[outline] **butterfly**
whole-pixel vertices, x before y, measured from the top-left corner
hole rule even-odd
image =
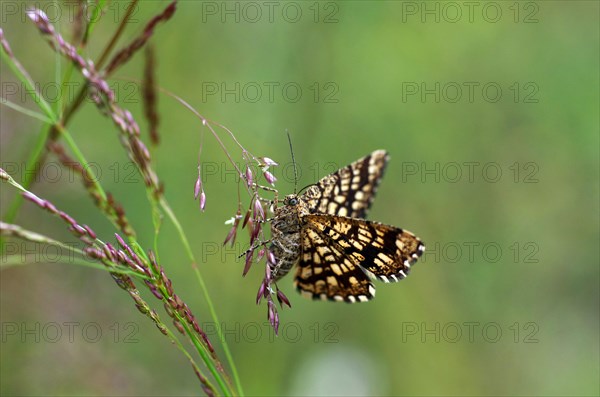
[[[271,268],[273,280],[277,281],[296,266],[294,284],[301,294],[311,298],[354,303],[368,301],[376,295],[373,280],[377,279],[386,282],[396,282],[408,276],[411,267],[425,250],[425,245],[412,233],[396,227],[364,219],[373,199],[389,159],[387,151],[378,150],[323,178],[300,195],[296,194],[286,195],[282,206],[275,208],[271,224],[271,251],[276,259],[276,264]]]

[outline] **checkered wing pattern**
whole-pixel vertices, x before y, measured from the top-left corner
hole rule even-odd
[[[303,293],[315,299],[326,299],[338,301],[355,302],[367,301],[374,297],[375,289],[370,280],[374,278],[387,282],[399,281],[407,276],[411,266],[423,252],[424,246],[416,236],[409,232],[391,226],[365,220],[324,214],[313,214],[304,216],[301,240],[302,249],[295,281],[297,288]]]
[[[302,201],[306,202],[311,213],[344,216],[355,218],[365,218],[367,211],[370,207],[389,158],[387,152],[383,150],[378,150],[365,157],[358,160],[347,166],[340,169],[334,173],[323,178],[316,184],[312,186],[301,196]]]

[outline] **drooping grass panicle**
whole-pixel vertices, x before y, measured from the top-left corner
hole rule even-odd
[[[132,0],[129,4],[118,28],[98,59],[96,70],[103,65],[122,34],[127,23],[136,9],[138,1]],[[164,11],[149,22],[143,34],[144,40],[138,41],[136,47],[140,48],[147,42],[154,32],[154,28],[158,22],[168,20],[173,14],[176,8],[173,1]],[[56,35],[56,31],[42,11],[38,10],[31,10],[27,13],[44,34]],[[84,86],[77,94],[75,99],[67,108],[62,116],[59,125],[65,126],[83,101],[87,90]],[[84,57],[79,56],[75,47],[68,45],[61,35],[57,35],[57,45],[62,45],[66,56],[72,59],[73,63],[81,68],[85,65]],[[86,27],[84,37],[80,44],[85,45],[90,32],[95,23],[100,19],[104,5],[93,8],[93,13]],[[50,127],[47,137],[47,146],[58,139],[60,132],[57,123]],[[103,72],[105,78],[126,62],[135,51],[127,51],[125,49],[120,52],[130,53],[128,57],[122,58],[118,65],[112,67],[110,72]],[[43,162],[45,158],[45,152],[35,153],[35,158],[31,159],[30,163],[35,164]],[[96,88],[107,88],[107,84],[102,84],[102,79],[98,79]],[[26,187],[35,179],[35,175],[31,175],[29,179],[24,182]],[[93,79],[95,75],[87,75],[82,71],[88,80]],[[15,214],[14,208],[19,205],[16,201],[11,212]],[[136,152],[143,153],[144,149],[140,147]],[[154,192],[160,192],[162,188],[157,188]],[[151,173],[145,178],[151,180]],[[133,144],[134,149],[139,145]],[[87,65],[94,65],[91,61]],[[112,95],[105,90],[105,94]],[[123,119],[127,120],[126,114]],[[40,94],[35,96],[39,98]]]
[[[16,73],[27,86],[29,92],[35,92],[33,98],[46,113],[51,115],[51,124],[40,135],[34,149],[27,160],[28,168],[34,171],[28,174],[23,182],[24,186],[28,187],[38,179],[38,173],[47,157],[47,151],[43,149],[49,147],[49,144],[56,141],[73,116],[84,102],[88,89],[85,85],[79,89],[73,101],[60,113],[60,117],[54,116],[49,104],[45,102],[33,84],[33,80],[26,74],[22,74],[23,68],[19,68],[19,63],[13,58],[9,65],[13,65]],[[124,14],[116,30],[106,44],[96,62],[96,68],[102,68],[109,57],[120,38],[123,34],[127,25],[131,20],[137,9],[139,0],[131,0],[127,6]],[[106,13],[109,2],[99,2],[96,7],[92,7],[92,14],[86,22],[84,36],[80,42],[80,48],[85,47],[93,29]],[[15,217],[22,202],[21,196],[16,196],[10,206],[6,219],[11,220]],[[69,82],[68,73],[63,82]],[[3,44],[9,49],[7,42],[3,40]],[[82,8],[84,5],[79,3]],[[0,36],[2,32],[0,28]]]
[[[280,320],[274,298],[278,301],[281,307],[286,306],[291,307],[290,301],[284,293],[279,289],[271,275],[271,269],[276,267],[277,260],[267,246],[271,242],[265,237],[267,233],[265,228],[268,224],[267,211],[273,213],[278,201],[278,192],[274,187],[277,179],[269,169],[279,164],[269,157],[264,156],[260,157],[254,155],[241,145],[231,130],[202,116],[181,99],[176,98],[200,117],[203,125],[207,127],[222,148],[227,158],[239,175],[238,184],[238,200],[236,214],[224,223],[231,225],[223,244],[234,243],[242,222],[242,228],[248,228],[250,248],[239,257],[244,257],[243,276],[247,274],[254,263],[258,263],[265,259],[265,276],[259,287],[257,298],[258,305],[264,297],[267,301],[267,317],[274,330],[278,332]],[[241,150],[241,157],[244,167],[240,168],[234,160],[232,155],[217,132],[213,125],[225,131]],[[244,189],[247,191],[250,198],[250,202],[247,212],[242,216],[243,203],[239,191]],[[201,185],[204,190],[199,177],[196,182],[195,191],[197,196]],[[274,193],[274,199],[262,196],[266,192]],[[259,184],[262,177],[270,187]],[[253,255],[258,248],[258,255]],[[254,173],[253,169],[259,171]]]
[[[269,157],[264,156],[260,157],[254,155],[244,147],[229,128],[202,115],[192,106],[178,96],[164,89],[159,89],[176,100],[198,117],[202,121],[202,126],[206,127],[222,149],[229,162],[238,174],[238,199],[236,213],[224,223],[231,226],[224,240],[223,245],[229,243],[233,244],[236,240],[240,222],[243,218],[242,229],[247,228],[249,233],[250,248],[239,257],[245,257],[242,273],[243,277],[248,273],[253,263],[257,263],[270,256],[272,258],[271,262],[265,260],[265,271],[270,272],[277,262],[269,248],[260,249],[258,255],[254,258],[254,251],[259,248],[268,245],[270,241],[265,236],[265,226],[269,224],[265,212],[273,213],[278,204],[278,192],[274,187],[277,179],[269,169],[279,164]],[[261,301],[260,295],[268,299],[268,319],[277,333],[279,325],[279,316],[272,297],[274,293],[282,307],[286,305],[291,307],[289,300],[278,288],[272,278],[266,278],[260,285],[257,303]],[[225,144],[217,129],[223,130],[230,137],[241,152],[241,158],[244,166],[240,167],[233,157],[235,157]],[[250,202],[248,209],[242,217],[242,211],[243,205],[240,193],[244,188],[247,192]],[[195,182],[194,197],[198,198],[199,192],[204,193],[204,185],[201,179],[200,171]],[[260,185],[261,180],[255,176],[260,175],[270,186]],[[274,193],[274,199],[262,196],[266,192]],[[202,167],[200,157],[198,163],[198,171]],[[252,172],[253,167],[259,172]]]
[[[40,136],[47,150],[57,156],[61,164],[77,173],[96,204],[118,227],[120,233],[128,238],[127,243],[120,234],[116,234],[117,248],[109,243],[102,242],[90,226],[80,224],[68,214],[59,210],[51,203],[36,196],[21,186],[25,199],[61,218],[84,245],[83,251],[87,257],[105,264],[118,285],[129,293],[139,311],[153,320],[162,333],[168,336],[188,358],[207,395],[217,395],[217,390],[176,337],[160,319],[155,310],[141,298],[134,281],[139,277],[153,295],[163,301],[175,328],[190,339],[217,385],[220,395],[243,394],[226,342],[220,338],[234,375],[235,387],[225,370],[206,334],[199,326],[189,307],[174,291],[173,285],[152,251],[143,252],[135,240],[136,236],[121,204],[117,203],[112,194],[104,192],[89,169],[85,160],[65,128],[66,124],[82,102],[84,94],[89,91],[94,102],[100,111],[111,119],[120,131],[120,140],[131,160],[136,164],[155,203],[159,203],[175,224],[188,251],[189,246],[179,224],[164,197],[162,184],[152,167],[150,152],[142,141],[139,126],[130,112],[117,104],[115,95],[108,84],[107,77],[126,62],[148,42],[158,24],[171,18],[175,10],[175,1],[171,2],[162,13],[151,19],[141,35],[115,55],[106,69],[101,68],[122,32],[124,25],[138,1],[134,0],[129,3],[128,11],[119,28],[105,48],[97,63],[81,55],[78,46],[86,43],[94,23],[88,22],[80,42],[79,35],[84,23],[82,18],[73,29],[73,45],[64,38],[41,10],[30,10],[27,14],[54,50],[69,60],[73,68],[79,71],[88,83],[85,89],[80,90],[75,100],[60,115],[46,106],[46,113],[52,115],[49,133]],[[155,91],[154,62],[148,62],[145,81],[144,102],[153,142],[158,142],[157,128],[158,122]],[[214,320],[218,323],[202,279],[197,274]],[[4,53],[11,57],[12,53],[0,28],[0,37]],[[198,196],[201,208],[205,207],[206,197],[200,180]],[[32,81],[25,69],[16,69],[22,80]],[[29,158],[35,160],[44,159],[44,152],[38,150]],[[58,140],[60,136],[64,138],[75,159],[68,154],[66,149]],[[122,274],[120,267],[126,267],[135,277]],[[1,223],[4,230],[18,230],[8,224]],[[0,171],[0,179],[11,180],[4,171]],[[31,179],[24,186],[29,186]]]
[[[90,226],[78,222],[71,216],[58,208],[48,200],[43,199],[22,187],[6,172],[0,168],[0,179],[11,184],[20,190],[25,199],[60,219],[68,226],[68,230],[84,244],[83,251],[88,259],[96,260],[105,265],[118,286],[128,292],[140,312],[151,319],[162,333],[174,341],[174,337],[162,321],[160,317],[140,295],[133,278],[125,274],[113,270],[123,268],[132,270],[134,275],[142,279],[144,284],[157,299],[164,301],[167,314],[172,318],[174,326],[183,334],[191,338],[193,343],[201,348],[210,358],[209,370],[215,375],[218,373],[230,383],[230,382],[209,338],[199,325],[189,306],[175,293],[171,281],[166,274],[164,268],[157,263],[156,257],[152,251],[143,256],[138,255],[125,241],[119,234],[115,234],[115,238],[120,248],[116,248],[112,245],[99,239],[97,235]],[[0,225],[0,231],[3,235],[8,234],[27,239],[28,235],[14,232],[21,229],[16,225],[2,223]],[[205,376],[199,377],[204,389],[209,390],[211,396],[217,392]],[[196,373],[200,371],[192,359],[192,364]]]
[[[86,60],[78,54],[76,48],[64,40],[41,10],[35,9],[28,11],[28,15],[42,33],[46,36],[49,43],[53,48],[72,61],[75,67],[79,69],[92,88],[96,90],[96,94],[92,96],[96,104],[106,115],[110,117],[121,132],[121,141],[130,158],[137,166],[147,187],[152,190],[155,197],[161,197],[163,188],[151,165],[150,152],[140,138],[140,129],[131,112],[120,107],[115,100],[115,95],[108,83],[96,69],[92,61]]]
[[[140,36],[136,38],[128,45],[114,55],[106,69],[106,73],[109,74],[130,60],[136,52],[144,46],[154,33],[154,29],[159,23],[168,21],[173,15],[176,9],[176,1],[172,1],[163,11],[162,13],[154,17],[148,22]]]
[[[253,263],[258,263],[267,257],[266,252],[274,259],[265,262],[265,271],[269,273],[271,268],[275,266],[276,261],[268,248],[261,248],[258,255],[254,256],[255,250],[270,243],[266,238],[265,227],[268,223],[266,216],[267,211],[273,212],[277,206],[278,198],[278,191],[273,187],[277,180],[269,169],[279,164],[269,157],[264,156],[260,157],[254,155],[242,145],[233,132],[225,126],[202,115],[183,99],[165,89],[159,89],[163,92],[172,97],[197,116],[215,139],[225,154],[229,162],[238,174],[238,199],[236,213],[224,223],[231,226],[224,240],[223,245],[229,243],[233,245],[236,240],[240,222],[242,223],[242,229],[248,228],[250,243],[250,248],[239,257],[245,257],[242,273],[243,277],[248,273]],[[267,278],[260,285],[257,303],[261,301],[260,295],[266,297],[269,322],[277,333],[279,325],[279,316],[272,297],[274,293],[281,305],[291,306],[288,299],[277,287],[274,280]],[[225,144],[217,129],[223,129],[241,151],[241,158],[244,166],[240,167],[233,157],[235,157]],[[194,185],[194,199],[198,198],[200,192],[204,193],[204,185],[201,179],[201,161],[199,157],[198,166],[199,173]],[[251,200],[248,209],[242,217],[242,211],[243,205],[240,193],[244,188]],[[260,185],[261,180],[255,176],[260,175],[270,186]],[[274,199],[262,196],[266,192],[274,193]],[[259,173],[251,171],[255,168]],[[201,199],[201,208],[204,209],[203,204]],[[207,195],[203,195],[204,200]]]
[[[159,115],[157,109],[156,80],[155,73],[156,75],[156,61],[153,47],[149,44],[146,48],[145,55],[144,76],[142,85],[143,97],[144,114],[148,122],[148,127],[150,139],[153,145],[158,145],[160,140],[158,129],[159,121]]]

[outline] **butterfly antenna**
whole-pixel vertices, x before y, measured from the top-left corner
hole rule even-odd
[[[289,143],[291,154],[294,170],[294,194],[297,194],[297,184],[298,180],[296,164],[292,144],[291,138],[289,132],[286,130],[287,135]]]

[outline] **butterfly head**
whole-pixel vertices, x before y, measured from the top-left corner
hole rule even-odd
[[[300,198],[295,194],[290,194],[292,195],[287,195],[284,200],[284,205],[289,206],[297,206],[300,202]]]
[[[305,200],[304,195],[291,194],[284,197],[284,202],[283,211],[291,214],[295,217],[302,217],[310,214],[310,210]]]

